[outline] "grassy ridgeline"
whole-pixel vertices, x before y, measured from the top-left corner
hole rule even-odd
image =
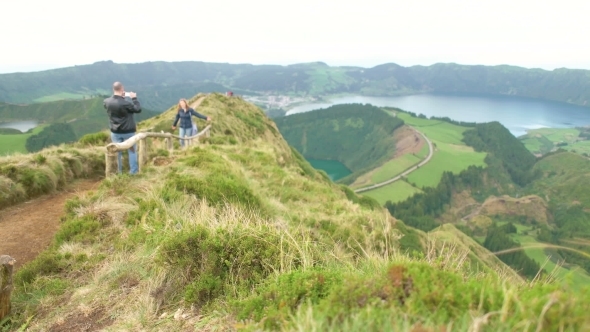
[[[484,325],[494,331],[512,330],[516,326],[532,326],[551,331],[562,326],[567,330],[583,330],[590,326],[588,292],[572,293],[555,285],[536,283],[525,285],[519,279],[495,271],[502,269],[479,270],[468,258],[469,250],[450,245],[441,245],[417,232],[411,232],[377,206],[361,199],[349,190],[335,184],[314,169],[282,139],[275,126],[257,107],[222,95],[210,95],[203,101],[201,111],[215,119],[213,135],[206,144],[183,151],[165,152],[153,140],[157,162],[147,165],[137,177],[118,176],[104,180],[98,190],[68,201],[64,221],[50,248],[16,273],[11,327],[16,329],[34,314],[30,325],[35,330],[72,329],[81,317],[89,317],[96,326],[111,330],[296,330],[348,330],[352,331],[413,330],[447,327],[462,331]],[[414,235],[420,255],[412,259],[400,251],[401,233]],[[168,125],[173,109],[141,125],[147,127]]]
[[[287,141],[307,158],[313,159],[338,160],[354,173],[340,180],[343,183],[351,183],[361,174],[378,166],[392,157],[395,150],[395,142],[393,136],[393,131],[403,125],[403,120],[392,117],[379,108],[370,105],[352,104],[332,106],[326,109],[292,115],[275,119],[276,124]]]

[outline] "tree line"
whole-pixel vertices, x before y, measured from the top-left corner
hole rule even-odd
[[[39,134],[31,136],[27,138],[25,146],[29,152],[34,152],[39,151],[46,147],[57,145],[64,143],[70,143],[76,141],[77,138],[71,125],[67,123],[54,123],[56,124],[51,124],[43,129]]]

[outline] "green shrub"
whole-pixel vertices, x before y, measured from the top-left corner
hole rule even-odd
[[[189,166],[200,168],[208,168],[214,165],[217,166],[221,165],[225,165],[225,161],[218,155],[206,149],[200,147],[196,147],[191,150],[191,156],[180,160]]]
[[[421,242],[419,235],[415,229],[406,227],[401,220],[395,223],[395,228],[401,232],[403,236],[401,238],[399,242],[400,250],[407,253],[411,255],[419,255],[420,253],[424,253],[424,249]]]
[[[259,210],[262,210],[262,202],[259,197],[254,194],[248,185],[234,175],[230,173],[225,174],[216,172],[208,175],[203,179],[184,174],[173,174],[168,181],[167,185],[180,191],[184,191],[189,194],[195,195],[198,199],[206,199],[208,203],[213,206],[218,206],[222,205],[226,202],[233,203]]]
[[[292,147],[290,147],[291,149],[292,154],[297,164],[301,169],[300,175],[307,176],[311,178],[316,178],[317,170],[311,166],[307,160],[296,150]],[[329,178],[328,176],[328,181],[332,181]]]
[[[106,132],[96,132],[98,133],[87,134],[83,136],[78,140],[82,144],[95,146],[96,145],[105,145],[110,142],[110,135]]]
[[[44,164],[47,160],[46,156],[42,155],[44,154],[39,153],[34,156],[33,159],[37,164]]]
[[[56,244],[59,245],[65,242],[72,241],[82,242],[91,241],[96,235],[101,226],[100,222],[89,217],[83,218],[74,218],[66,221],[60,228],[55,237]]]
[[[341,284],[344,274],[337,270],[319,269],[304,271],[295,271],[291,273],[280,275],[274,280],[268,282],[259,289],[254,295],[243,301],[235,301],[233,304],[237,312],[238,319],[252,319],[256,321],[264,320],[263,328],[276,330],[280,328],[280,323],[290,319],[290,314],[300,306],[305,303],[312,304],[317,304],[329,294],[334,285]]]
[[[379,210],[383,208],[378,201],[371,197],[367,196],[359,196],[351,189],[345,185],[340,185],[341,190],[345,193],[347,199],[352,202],[370,210]]]
[[[220,296],[227,295],[230,290],[234,292],[247,291],[275,270],[280,268],[281,240],[273,233],[267,230],[255,235],[251,230],[239,227],[233,230],[221,229],[209,229],[199,225],[194,231],[168,239],[161,244],[161,259],[172,268],[182,272],[188,281],[184,291],[184,297],[186,301],[203,305],[208,303]]]
[[[8,165],[0,168],[0,174],[10,178],[13,182],[21,184],[26,191],[28,197],[32,197],[49,192],[55,189],[57,184],[55,179],[51,177],[47,169],[36,167],[33,165],[22,165],[18,166],[12,165]]]
[[[509,308],[507,314],[491,315],[486,324],[486,331],[511,330],[519,324],[534,322],[535,326],[542,315],[542,330],[579,330],[587,327],[590,321],[584,314],[590,307],[587,297],[589,293],[587,289],[578,297],[573,298],[558,290],[557,285],[507,286],[497,279],[491,277],[486,279],[464,278],[457,274],[439,269],[427,263],[410,262],[377,269],[369,267],[353,270],[333,268],[328,271],[295,271],[264,283],[248,298],[234,301],[233,305],[239,319],[249,319],[259,323],[266,329],[287,330],[297,309],[304,305],[314,306],[314,324],[324,323],[330,326],[339,326],[347,320],[369,310],[374,314],[363,317],[365,326],[375,320],[401,319],[410,324],[426,323],[440,326],[452,323],[461,331],[465,323],[472,324],[474,314],[480,316],[490,312],[499,312]],[[545,308],[551,297],[562,304]],[[507,303],[506,295],[513,294]]]
[[[20,284],[24,283],[28,284],[32,282],[36,279],[43,276],[59,273],[64,269],[66,264],[62,256],[50,250],[43,252],[30,262],[21,267],[15,274],[15,283]]]

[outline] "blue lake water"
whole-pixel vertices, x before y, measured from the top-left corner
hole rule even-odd
[[[339,162],[334,160],[323,160],[307,159],[314,168],[324,170],[333,181],[340,179],[352,173],[346,166]]]
[[[510,130],[517,137],[526,134],[526,130],[546,127],[559,128],[566,128],[590,125],[590,108],[563,103],[508,96],[486,96],[451,94],[421,94],[416,95],[393,97],[381,97],[351,96],[334,98],[327,103],[306,104],[294,107],[288,111],[287,115],[324,108],[337,104],[354,103],[371,104],[377,106],[386,106],[395,107],[418,114],[422,113],[427,116],[448,117],[454,120],[472,122],[483,122],[498,121]]]
[[[34,128],[38,126],[38,122],[34,120],[27,120],[25,121],[4,122],[0,122],[0,128],[10,128],[17,129],[24,133],[25,132],[32,128]]]

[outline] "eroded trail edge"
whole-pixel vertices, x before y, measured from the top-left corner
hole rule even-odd
[[[97,189],[100,181],[96,179],[82,179],[74,182],[61,191],[46,195],[0,210],[0,255],[9,255],[16,260],[16,269],[35,258],[40,253],[49,246],[60,225],[60,219],[64,214],[66,200],[90,190]]]

